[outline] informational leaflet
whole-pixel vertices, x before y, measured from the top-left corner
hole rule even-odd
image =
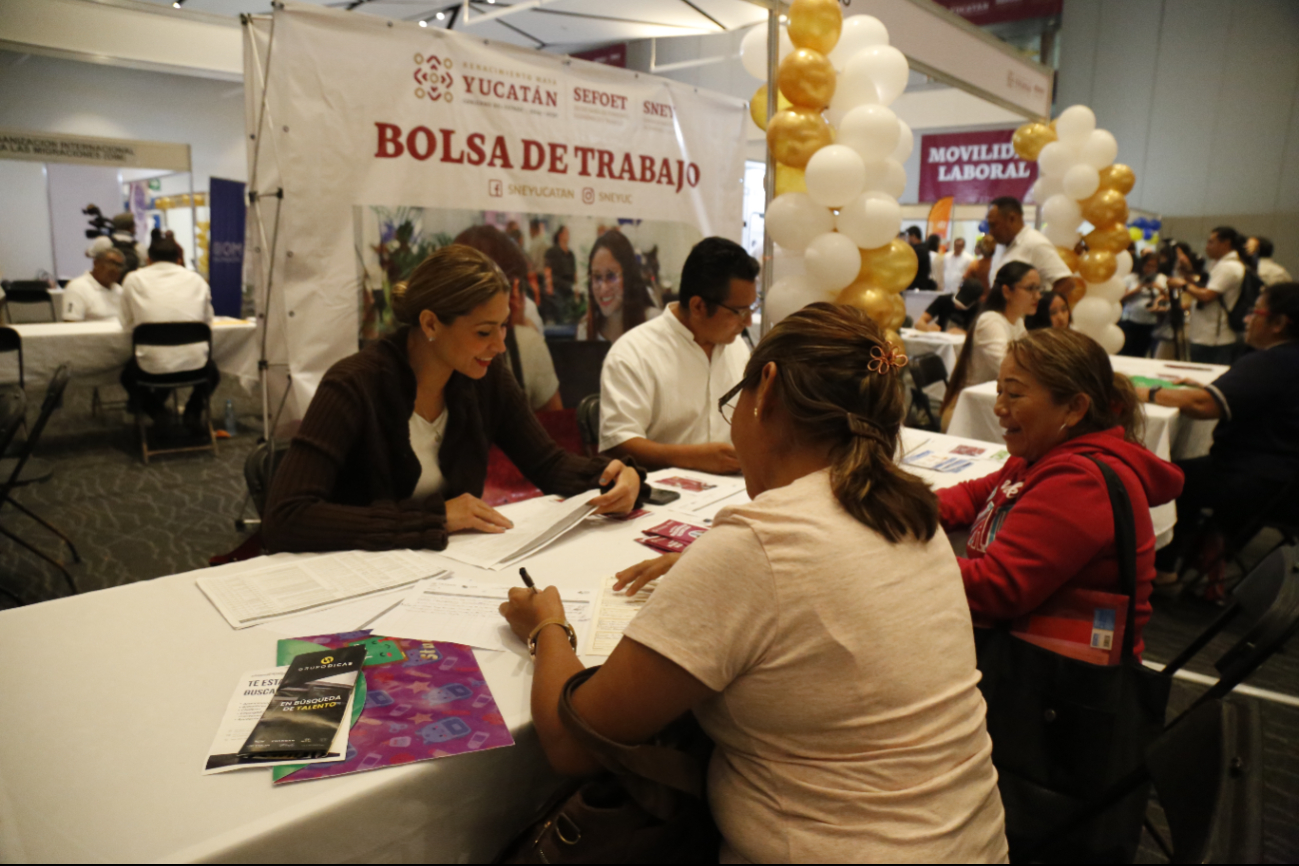
[[[499,570],[524,557],[538,552],[578,525],[596,509],[587,503],[599,494],[593,492],[561,500],[556,497],[539,497],[502,508],[501,512],[513,522],[514,527],[501,533],[468,532],[452,534],[443,555],[457,561],[487,569]]]
[[[195,582],[233,628],[242,629],[279,617],[314,609],[410,584],[446,571],[428,555],[408,550],[381,552],[348,551],[307,558],[286,559],[257,568],[242,568],[225,573],[200,576]]]
[[[366,628],[368,624],[399,603],[408,591],[408,587],[402,586],[359,598],[285,617],[272,619],[257,626],[260,630],[269,631],[282,636],[309,634],[341,633]],[[444,579],[451,577],[451,572],[446,572],[439,578]]]
[[[617,579],[611,576],[605,583],[600,597],[587,655],[608,657],[621,639],[627,626],[648,600],[658,581],[653,581],[630,598],[623,592],[615,592],[613,588]]]
[[[450,580],[425,580],[413,587],[402,603],[372,623],[370,628],[377,634],[428,641],[450,642],[488,650],[502,650],[518,642],[500,612],[500,605],[508,599],[509,585],[489,583],[471,578]],[[596,598],[594,590],[578,588],[560,588],[566,616],[577,636],[579,653],[584,653]]]
[[[261,760],[252,761],[242,760],[236,754],[244,744],[262,716],[288,668],[284,666],[245,672],[241,676],[235,688],[203,766],[202,775],[217,774],[243,769],[304,764],[302,760],[269,761]],[[343,725],[337,732],[326,756],[309,762],[318,763],[341,761],[345,758],[348,742],[348,727]],[[349,699],[348,718],[353,704]]]
[[[312,760],[330,755],[330,747],[338,732],[350,727],[350,711],[359,673],[369,653],[363,645],[301,653],[292,660],[268,706],[241,749],[237,753],[239,757],[261,760]]]

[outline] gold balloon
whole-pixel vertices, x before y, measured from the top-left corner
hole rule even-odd
[[[805,168],[810,158],[818,149],[833,142],[833,134],[830,126],[818,110],[796,106],[790,109],[780,111],[770,120],[767,131],[767,139],[769,147],[778,162],[800,169]]]
[[[1100,180],[1099,189],[1104,190],[1112,190],[1126,196],[1133,188],[1135,184],[1135,175],[1132,169],[1126,165],[1115,163],[1099,171]]]
[[[764,84],[758,88],[750,102],[750,115],[756,125],[765,132],[768,126],[767,105],[767,85]],[[777,111],[791,107],[792,103],[778,90],[777,97]]]
[[[1079,261],[1077,271],[1087,283],[1101,283],[1110,279],[1115,273],[1117,269],[1117,261],[1114,253],[1105,249],[1091,249]]]
[[[803,169],[796,168],[776,162],[775,187],[775,194],[778,196],[787,192],[806,192],[807,188]]]
[[[1066,266],[1070,269],[1071,273],[1078,273],[1078,268],[1079,258],[1076,252],[1072,249],[1065,247],[1056,247],[1057,252]]]
[[[778,82],[779,92],[795,105],[820,110],[829,104],[835,90],[836,74],[833,66],[825,55],[811,49],[799,48],[789,53],[781,62],[778,71]]]
[[[1111,189],[1101,189],[1088,198],[1080,202],[1082,213],[1086,220],[1097,226],[1119,223],[1126,223],[1128,216],[1128,209],[1126,200],[1123,194]]]
[[[915,251],[908,242],[895,238],[890,244],[875,249],[861,250],[862,265],[858,277],[858,282],[865,282],[889,294],[902,292],[915,278],[918,268],[918,261]]]
[[[839,0],[794,0],[789,9],[788,34],[793,45],[798,48],[807,48],[822,54],[828,54],[837,44],[842,28],[842,13]]]
[[[901,327],[905,321],[907,316],[907,310],[905,301],[900,294],[894,294],[889,296],[892,304],[892,309],[891,316],[886,322],[882,323],[886,329],[895,329]]]
[[[886,341],[892,345],[896,352],[905,355],[905,345],[901,336],[896,330],[888,329],[884,335]]]
[[[1124,224],[1120,223],[1099,226],[1083,238],[1090,250],[1106,250],[1115,254],[1126,250],[1132,241]]]
[[[892,301],[893,295],[874,287],[864,280],[858,280],[841,291],[836,299],[836,303],[854,306],[864,311],[870,318],[883,327],[890,321],[894,313]]]
[[[1056,134],[1052,128],[1039,122],[1032,122],[1023,125],[1016,130],[1011,141],[1015,151],[1024,160],[1035,161],[1046,144],[1057,140]]]
[[[1087,286],[1085,282],[1075,279],[1071,279],[1070,283],[1065,295],[1068,304],[1071,310],[1086,294]]]

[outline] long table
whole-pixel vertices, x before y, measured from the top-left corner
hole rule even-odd
[[[45,385],[59,365],[69,363],[76,381],[89,385],[102,385],[116,382],[121,369],[131,355],[131,335],[124,330],[117,319],[95,321],[21,324],[9,326],[19,333],[22,339],[25,380],[27,384]],[[212,324],[213,359],[221,371],[254,382],[259,351],[256,322],[219,317]],[[0,381],[17,381],[17,358],[12,355],[0,356]]]
[[[560,781],[549,770],[532,728],[529,707],[532,667],[525,650],[475,652],[503,717],[517,740],[514,747],[273,788],[265,770],[202,777],[198,771],[239,673],[273,663],[276,640],[287,635],[268,626],[233,631],[196,586],[195,577],[210,568],[0,612],[0,732],[0,862],[168,861],[477,862],[491,859]],[[630,539],[666,516],[693,518],[651,506],[651,515],[627,522],[593,521],[525,562],[537,581],[599,586],[613,573],[652,555]],[[979,460],[959,474],[915,470],[938,488],[997,470],[996,461]],[[947,448],[970,441],[907,429],[903,448]],[[496,572],[502,584],[515,584],[513,571]],[[466,567],[447,559],[452,571]]]

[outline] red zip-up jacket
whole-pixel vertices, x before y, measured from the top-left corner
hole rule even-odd
[[[1182,490],[1183,472],[1141,445],[1125,442],[1121,427],[1069,439],[1032,464],[1012,456],[1000,472],[938,491],[941,521],[947,530],[970,529],[965,556],[958,558],[969,604],[976,621],[1004,622],[1029,614],[1065,586],[1120,593],[1112,507],[1101,470],[1085,454],[1094,454],[1114,470],[1127,490],[1134,514],[1137,557],[1136,653],[1143,651],[1141,633],[1152,612],[1149,600],[1154,578],[1155,538],[1149,508],[1174,500]]]

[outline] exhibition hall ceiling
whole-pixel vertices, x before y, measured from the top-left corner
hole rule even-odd
[[[719,33],[752,25],[766,19],[766,9],[747,0],[541,0],[519,0],[524,9],[511,10],[512,3],[477,0],[468,4],[468,24],[463,3],[436,0],[304,0],[322,5],[396,20],[426,21],[428,27],[451,27],[460,32],[534,48],[650,38]],[[245,13],[264,14],[271,12],[270,0],[183,0],[184,10],[232,17]],[[174,0],[147,0],[156,5],[172,7]]]

